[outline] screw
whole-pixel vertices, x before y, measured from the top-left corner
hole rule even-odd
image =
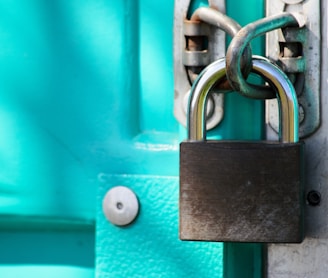
[[[112,188],[107,192],[103,201],[103,211],[108,221],[115,225],[120,226],[124,226],[132,223],[137,216],[139,211],[139,203],[137,198],[134,192],[130,189],[124,186],[117,186]]]
[[[309,204],[309,205],[314,206],[318,206],[320,204],[321,200],[321,196],[320,192],[319,192],[315,190],[312,190],[308,192],[307,196],[307,200]]]
[[[304,121],[305,117],[305,111],[302,105],[299,104],[299,124],[300,124]]]

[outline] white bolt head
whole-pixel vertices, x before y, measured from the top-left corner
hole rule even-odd
[[[124,186],[117,186],[110,189],[106,194],[103,200],[102,206],[104,214],[109,222],[115,225],[120,226],[124,226],[129,224],[135,219],[138,214],[139,210],[139,203],[137,198],[134,192],[130,189]]]

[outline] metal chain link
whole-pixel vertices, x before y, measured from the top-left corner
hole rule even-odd
[[[268,99],[276,97],[276,93],[268,86],[253,85],[246,81],[247,75],[243,76],[242,65],[241,66],[242,55],[245,49],[250,43],[253,38],[266,34],[268,32],[281,28],[295,26],[301,28],[305,23],[304,17],[300,14],[288,13],[282,13],[280,14],[264,18],[251,23],[242,28],[233,38],[228,48],[226,57],[227,77],[232,88],[247,97],[259,99]]]
[[[190,19],[191,22],[203,22],[210,25],[214,26],[230,35],[232,38],[241,30],[241,26],[233,19],[225,14],[215,9],[208,7],[202,7],[195,10]],[[250,46],[251,45],[247,45],[243,51],[241,58],[241,67],[244,75],[248,75],[251,70],[252,64],[251,66],[252,54]],[[198,50],[202,48],[201,44],[203,43],[201,39],[194,38],[194,39],[189,41],[189,47],[193,48],[194,50]],[[198,75],[192,67],[187,67],[187,73],[192,84],[195,81]],[[217,89],[224,90],[232,90],[229,83],[224,81],[217,85]]]
[[[276,93],[269,86],[249,84],[246,79],[252,68],[252,55],[250,43],[253,38],[263,35],[274,30],[286,27],[296,27],[301,28],[305,23],[304,17],[298,13],[289,13],[287,12],[264,18],[251,23],[242,28],[235,20],[223,13],[215,9],[208,7],[200,7],[192,15],[189,22],[197,23],[202,22],[216,27],[230,35],[232,39],[227,51],[226,57],[227,77],[228,81],[223,81],[216,85],[215,89],[229,91],[234,90],[247,97],[259,99],[270,99],[276,97]],[[190,67],[186,66],[187,71],[191,84],[195,81],[203,67]],[[198,50],[202,48],[204,43],[201,38],[192,38],[189,43],[191,49]]]

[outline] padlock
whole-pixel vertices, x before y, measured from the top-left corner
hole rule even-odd
[[[179,232],[181,240],[232,242],[298,243],[304,239],[303,225],[304,195],[303,191],[304,169],[304,142],[298,142],[298,107],[295,90],[286,75],[276,66],[263,58],[253,56],[252,71],[262,76],[275,89],[280,107],[280,126],[279,141],[244,141],[206,140],[206,131],[204,127],[206,97],[214,84],[225,79],[225,60],[219,60],[209,65],[200,75],[192,87],[189,105],[187,129],[188,133],[188,139],[180,144],[180,171]]]

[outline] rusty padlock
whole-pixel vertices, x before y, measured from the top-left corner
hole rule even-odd
[[[225,63],[224,59],[214,62],[203,71],[195,82],[191,90],[188,115],[188,139],[180,144],[180,176],[179,231],[181,240],[236,242],[298,243],[304,239],[303,226],[303,219],[304,197],[303,191],[304,169],[304,142],[298,142],[298,107],[295,90],[287,77],[279,68],[263,58],[253,57],[253,66],[252,71],[264,77],[277,93],[278,102],[280,106],[280,128],[279,141],[244,141],[206,140],[204,124],[204,114],[206,98],[211,87],[225,78]]]

